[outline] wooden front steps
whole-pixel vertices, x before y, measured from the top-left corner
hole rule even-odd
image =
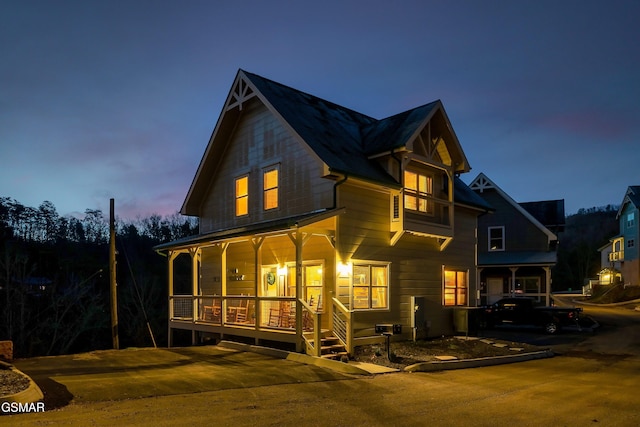
[[[339,338],[335,336],[332,332],[328,331],[323,331],[321,339],[321,355],[320,357],[328,359],[339,360],[344,356],[348,357],[348,353],[345,347],[342,343]],[[313,349],[314,345],[314,340],[309,340],[308,343]]]

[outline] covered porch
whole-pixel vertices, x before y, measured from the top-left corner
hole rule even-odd
[[[335,241],[336,217],[342,210],[331,210],[299,217],[265,223],[239,229],[216,232],[166,244],[155,248],[166,253],[168,264],[169,310],[169,345],[172,345],[173,330],[179,329],[191,331],[194,345],[201,334],[211,334],[220,338],[235,336],[251,339],[257,344],[269,341],[291,344],[299,353],[303,351],[315,356],[326,356],[353,351],[353,332],[351,328],[351,311],[334,297],[336,274],[336,258]],[[177,283],[174,274],[177,261],[189,264],[191,283]]]

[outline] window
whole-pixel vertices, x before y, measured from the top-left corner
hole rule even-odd
[[[630,239],[628,240],[627,241],[627,248],[631,248],[635,247],[635,243],[634,239]]]
[[[236,216],[242,216],[248,214],[248,176],[244,176],[236,179],[235,182],[235,202]]]
[[[433,178],[430,176],[424,175],[409,171],[404,171],[404,197],[405,209],[431,214],[433,213],[433,203],[430,199],[433,195]]]
[[[387,308],[387,302],[388,280],[387,274],[388,268],[386,265],[371,265],[355,264],[353,268],[353,287],[354,309],[374,309]]]
[[[264,205],[264,210],[274,209],[278,207],[278,167],[272,167],[264,170],[263,177]]]
[[[468,274],[467,271],[444,270],[444,286],[443,297],[445,306],[459,306],[467,304],[467,291],[468,287],[467,278]]]
[[[357,310],[376,309],[388,309],[389,277],[388,279],[389,264],[370,264],[361,262],[357,262],[352,265],[348,264],[341,267],[338,272],[338,285],[340,294],[340,288],[344,288],[346,279],[350,276],[352,287],[351,297],[353,308]]]
[[[314,309],[321,312],[323,309],[322,293],[323,287],[323,268],[322,264],[309,264],[303,266],[303,286],[304,300]]]
[[[499,227],[488,227],[488,251],[505,251],[504,238],[504,225]]]
[[[627,228],[630,228],[634,226],[635,224],[635,212],[632,212],[627,215]]]

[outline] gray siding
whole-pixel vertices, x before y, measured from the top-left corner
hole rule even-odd
[[[322,163],[314,157],[304,143],[299,141],[265,106],[255,99],[246,105],[239,122],[229,140],[218,168],[200,210],[200,225],[202,233],[300,214],[332,206],[333,182],[321,177]],[[279,208],[267,211],[263,210],[263,169],[273,165],[279,165]],[[241,217],[235,216],[235,179],[243,175],[249,175],[249,214]]]

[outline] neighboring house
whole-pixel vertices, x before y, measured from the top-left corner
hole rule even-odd
[[[598,249],[600,256],[600,263],[601,269],[598,275],[598,279],[595,284],[606,285],[610,285],[618,283],[621,281],[621,261],[619,257],[623,251],[621,251],[621,239],[616,237]],[[615,241],[617,252],[615,255],[613,248]]]
[[[169,340],[176,329],[192,331],[193,342],[206,336],[247,338],[257,343],[283,342],[312,354],[352,352],[355,346],[380,340],[376,324],[401,324],[403,337],[411,337],[412,327],[425,327],[427,336],[453,333],[452,308],[476,304],[475,237],[477,217],[491,208],[457,177],[471,169],[440,100],[379,120],[239,69],[181,210],[182,214],[199,217],[200,235],[157,246],[156,250],[167,254],[169,273]],[[174,262],[179,255],[190,258],[192,281],[186,288],[174,282]],[[324,336],[326,351],[317,345]],[[416,322],[415,312],[423,314]]]
[[[507,296],[529,296],[549,305],[551,288],[551,268],[556,264],[557,254],[558,234],[565,229],[564,200],[557,200],[523,203],[517,203],[490,179],[481,173],[471,182],[470,187],[495,209],[494,213],[481,216],[478,221],[478,271],[482,302],[489,304]]]
[[[637,286],[640,285],[640,256],[638,248],[640,241],[640,228],[638,224],[640,213],[640,186],[629,186],[626,192],[617,214],[617,218],[619,222],[620,231],[619,235],[611,239],[612,248],[609,257],[611,263],[619,263],[622,280],[625,284]]]

